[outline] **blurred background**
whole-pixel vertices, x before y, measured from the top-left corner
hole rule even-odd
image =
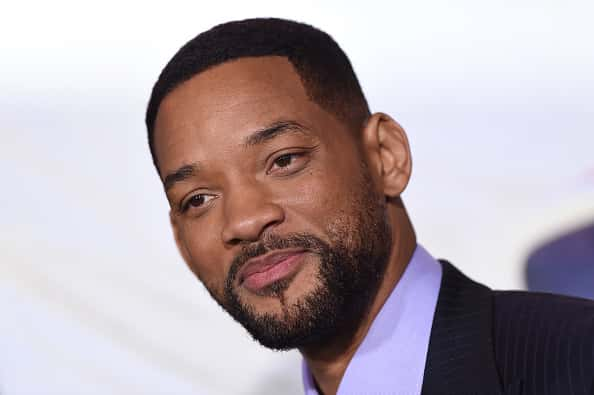
[[[299,352],[277,353],[262,348],[218,308],[177,255],[168,222],[168,206],[150,159],[143,122],[145,107],[152,85],[164,64],[183,43],[217,23],[257,16],[285,17],[310,23],[330,33],[349,55],[373,110],[387,112],[400,122],[409,134],[414,160],[413,178],[404,196],[421,243],[437,258],[447,258],[473,278],[497,289],[538,289],[594,298],[594,50],[593,2],[587,1],[414,2],[274,1],[228,2],[17,1],[3,3],[0,27],[0,178],[0,394],[297,394],[301,392]]]

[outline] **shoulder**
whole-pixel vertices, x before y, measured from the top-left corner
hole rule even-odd
[[[556,333],[572,333],[576,335],[585,334],[594,342],[594,301],[585,299],[552,294],[544,293],[517,291],[493,291],[493,304],[495,321],[521,320],[522,325],[518,329],[530,330],[534,325],[542,329],[547,328]]]
[[[580,298],[546,293],[518,291],[492,291],[495,311],[496,314],[506,314],[525,315],[534,314],[538,315],[543,314],[550,319],[560,316],[588,322],[594,318],[594,301]]]
[[[434,317],[423,387],[423,394],[441,394],[445,384],[454,393],[484,393],[484,389],[498,387],[506,394],[520,389],[525,394],[591,394],[594,389],[594,301],[549,294],[514,291],[494,291],[470,279],[447,261],[440,261],[443,269],[442,281]]]
[[[493,291],[493,335],[496,360],[502,379],[506,382],[522,379],[529,388],[548,390],[552,387],[566,390],[570,388],[576,393],[585,393],[594,381],[594,301],[552,294],[515,291]]]

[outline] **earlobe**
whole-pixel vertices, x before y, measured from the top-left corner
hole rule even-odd
[[[375,171],[375,173],[381,180],[383,192],[386,196],[393,197],[399,196],[405,189],[411,176],[412,166],[412,162],[408,140],[406,134],[400,125],[388,115],[383,113],[375,113],[369,118],[364,131],[365,148],[369,159]]]

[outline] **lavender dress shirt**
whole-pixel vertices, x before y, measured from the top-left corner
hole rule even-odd
[[[442,271],[441,265],[421,246],[418,244],[404,273],[373,322],[366,336],[350,362],[338,388],[338,395],[354,394],[416,395],[421,393],[431,329],[441,281]],[[304,359],[302,366],[302,377],[306,395],[318,395],[312,376]]]

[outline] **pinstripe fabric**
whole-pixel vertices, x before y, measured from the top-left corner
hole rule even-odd
[[[594,395],[594,302],[581,299],[545,294],[508,291],[493,291],[467,278],[448,262],[441,261],[443,269],[442,283],[433,323],[423,385],[422,395],[461,394],[549,395]]]
[[[494,330],[495,344],[495,356],[502,381],[507,382],[522,380],[525,394],[554,395],[558,394],[571,395],[594,394],[593,382],[594,378],[594,305],[592,301],[549,294],[517,292],[494,292],[494,317],[496,317]]]

